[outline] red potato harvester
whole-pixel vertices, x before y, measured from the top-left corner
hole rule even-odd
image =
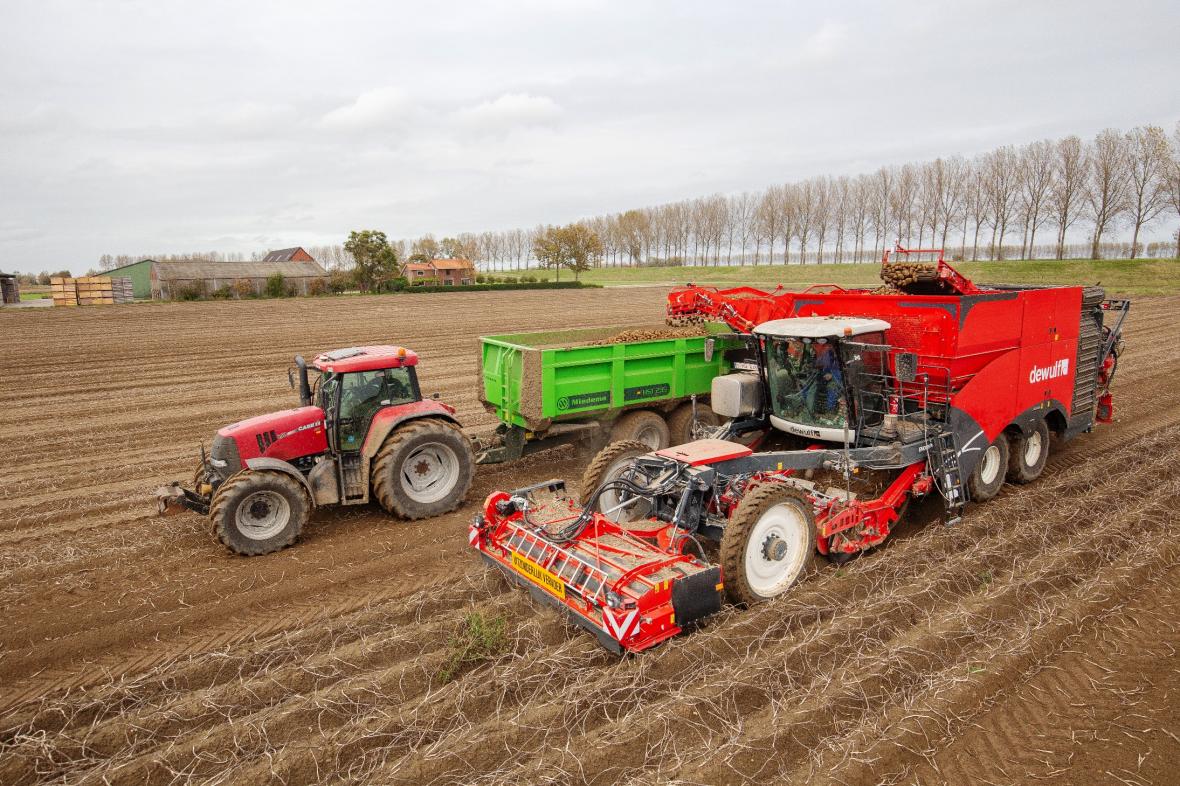
[[[1108,300],[1100,287],[976,285],[954,270],[937,250],[911,251],[899,247],[883,261],[882,278],[892,285],[877,290],[813,287],[800,293],[687,286],[668,295],[669,323],[724,320],[744,347],[734,372],[713,379],[711,410],[731,420],[694,442],[655,451],[638,442],[612,443],[586,469],[580,498],[537,503],[541,491],[562,494],[562,480],[489,496],[470,530],[470,543],[488,561],[525,585],[543,602],[559,605],[611,651],[641,651],[678,634],[730,602],[745,605],[777,597],[796,584],[819,554],[838,564],[885,541],[912,500],[935,493],[943,497],[948,525],[957,522],[967,501],[982,503],[996,495],[1005,481],[1028,484],[1042,474],[1053,442],[1069,440],[1113,419],[1112,381],[1116,371],[1128,301]],[[922,254],[937,256],[930,262],[910,261]]]

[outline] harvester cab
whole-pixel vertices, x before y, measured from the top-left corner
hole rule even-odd
[[[298,392],[301,406],[238,422],[217,431],[208,456],[203,450],[191,490],[175,482],[156,491],[161,514],[186,509],[209,516],[215,536],[230,550],[243,555],[265,554],[294,543],[315,507],[364,504],[374,496],[388,513],[410,520],[446,513],[461,504],[471,484],[474,460],[470,444],[460,429],[453,407],[432,398],[422,398],[416,370],[418,355],[398,346],[362,346],[322,353],[309,364],[299,355],[287,379]]]

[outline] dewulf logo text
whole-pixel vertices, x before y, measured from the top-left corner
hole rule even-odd
[[[1045,367],[1036,367],[1031,370],[1029,376],[1029,383],[1034,384],[1043,381],[1067,375],[1069,371],[1069,359],[1061,359],[1051,366]]]

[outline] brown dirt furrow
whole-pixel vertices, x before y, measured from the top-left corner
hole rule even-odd
[[[440,295],[0,312],[0,351],[26,358],[20,378],[0,378],[0,467],[0,598],[8,623],[0,628],[0,783],[355,782],[434,784],[827,782],[834,783],[1168,783],[1178,764],[1176,733],[1177,534],[1180,342],[1172,316],[1180,298],[1143,298],[1134,305],[1116,387],[1118,422],[1054,450],[1046,476],[970,510],[958,527],[938,527],[938,501],[922,503],[887,545],[841,568],[826,567],[784,599],[749,610],[727,609],[698,631],[641,656],[618,659],[480,564],[465,543],[466,524],[484,494],[559,474],[575,480],[585,460],[565,451],[479,472],[467,506],[431,522],[394,522],[372,506],[320,513],[295,548],[261,559],[234,558],[215,545],[196,516],[159,521],[147,496],[157,484],[188,475],[197,448],[220,425],[292,402],[284,372],[293,354],[362,343],[399,342],[420,351],[423,386],[455,404],[470,433],[494,422],[477,400],[476,351],[480,334],[578,326],[615,329],[661,318],[664,289]],[[473,610],[505,621],[503,649],[443,681],[439,672],[452,653],[452,637]]]

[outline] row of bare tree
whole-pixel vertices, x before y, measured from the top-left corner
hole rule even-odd
[[[1075,136],[1002,147],[971,159],[956,157],[883,168],[859,176],[822,177],[729,196],[715,195],[582,220],[601,238],[605,251],[604,264],[739,264],[847,262],[876,260],[896,239],[908,247],[938,246],[963,259],[1087,256],[1094,259],[1111,252],[1135,258],[1145,252],[1144,231],[1161,220],[1180,220],[1180,123],[1170,138],[1159,126],[1142,126],[1125,133],[1107,129],[1087,143]],[[467,233],[439,240],[430,235],[400,244],[401,253],[470,258],[491,269],[527,266],[535,231],[517,229],[504,232]],[[1129,243],[1109,243],[1115,231],[1129,229]],[[1085,232],[1086,244],[1071,244],[1067,239]],[[1171,253],[1163,244],[1151,243],[1153,252]],[[1180,257],[1180,233],[1174,251]]]
[[[1146,250],[1163,254],[1174,250],[1159,243],[1144,244],[1144,231],[1161,221],[1180,221],[1180,123],[1170,137],[1158,126],[1142,126],[1125,133],[1109,128],[1087,142],[1075,136],[999,148],[971,159],[958,156],[883,168],[869,174],[816,178],[728,196],[720,194],[581,220],[602,242],[605,265],[690,265],[852,262],[874,261],[896,240],[908,247],[942,247],[958,259],[990,259],[1113,255],[1138,257]],[[400,259],[463,257],[489,270],[520,269],[535,265],[533,242],[544,227],[464,234],[437,239],[432,235],[392,243]],[[333,269],[352,267],[353,261],[341,244],[306,249],[324,265]],[[246,259],[242,254],[207,253],[191,255],[160,255],[151,258]],[[99,268],[109,269],[144,257],[103,255]],[[1116,230],[1130,230],[1129,242],[1110,242]],[[1180,229],[1176,230],[1174,253],[1180,258]],[[1086,244],[1066,242],[1085,233]]]

